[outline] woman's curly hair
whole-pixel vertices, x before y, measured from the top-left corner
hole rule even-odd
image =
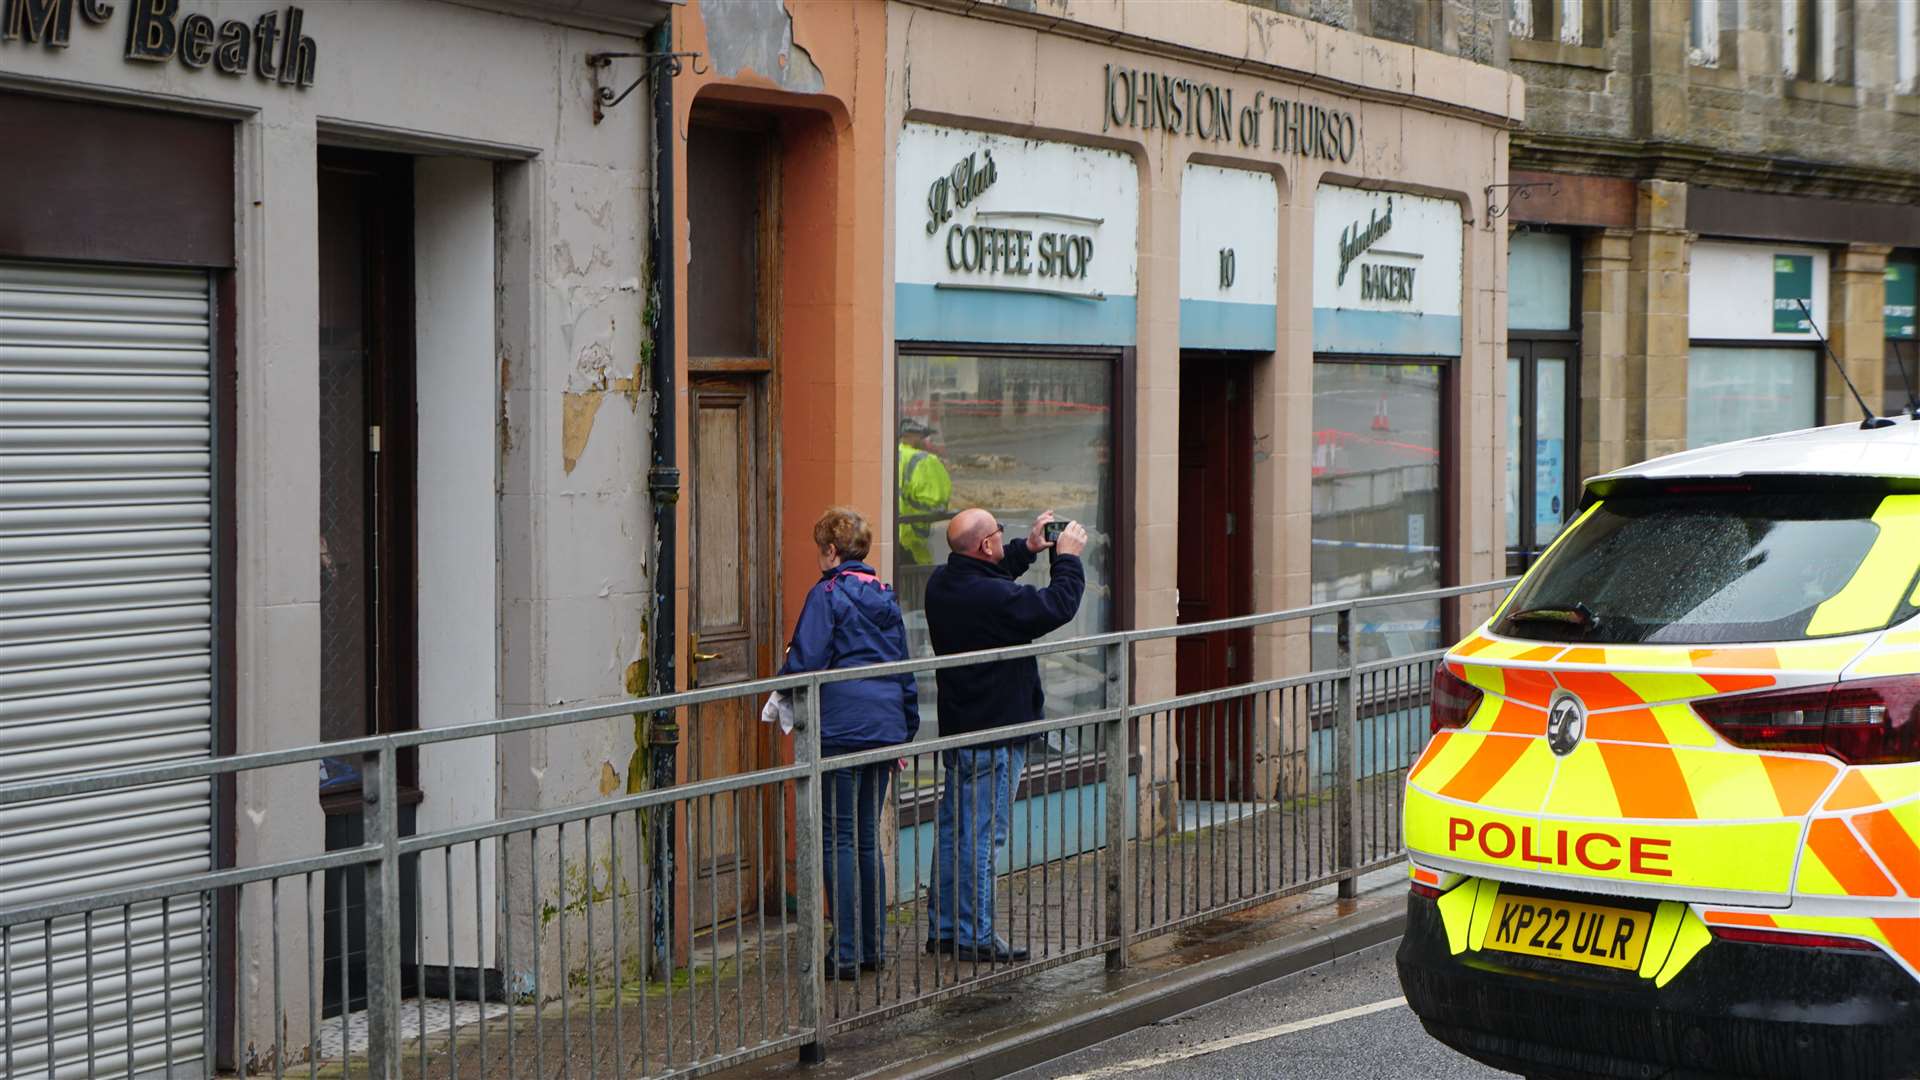
[[[835,548],[842,559],[865,560],[872,544],[872,532],[864,516],[851,508],[837,506],[827,509],[815,523],[812,535],[817,546],[823,553],[830,544]]]

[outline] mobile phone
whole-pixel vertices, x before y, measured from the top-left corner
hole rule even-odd
[[[1050,544],[1056,542],[1068,524],[1068,521],[1056,520],[1046,523],[1043,527],[1043,539]]]

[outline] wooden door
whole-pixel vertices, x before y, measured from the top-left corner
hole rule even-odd
[[[690,684],[703,687],[748,680],[767,673],[771,582],[768,446],[764,378],[698,378],[691,384],[690,589],[688,668]],[[691,804],[686,814],[693,927],[721,924],[752,904],[760,886],[758,863],[768,856],[760,836],[764,814],[754,799],[723,794]],[[767,764],[760,749],[768,743],[758,716],[758,698],[704,705],[692,710],[686,743],[688,780],[700,780],[745,772]]]
[[[1187,354],[1181,358],[1180,407],[1177,620],[1183,624],[1231,617],[1252,612],[1251,550],[1249,524],[1252,505],[1250,381],[1243,360]],[[1253,758],[1251,717],[1243,705],[1229,703],[1186,711],[1179,717],[1183,792],[1191,799],[1239,799],[1251,789]],[[1184,694],[1223,687],[1247,680],[1251,672],[1251,634],[1238,631],[1176,639],[1176,692]]]

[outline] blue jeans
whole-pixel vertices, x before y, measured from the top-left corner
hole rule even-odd
[[[1011,802],[1027,757],[1024,741],[1020,744],[950,750],[942,754],[947,777],[936,811],[937,840],[930,908],[929,940],[965,947],[992,947],[997,942],[993,927],[996,852],[1008,844]]]
[[[876,964],[884,960],[882,927],[885,909],[884,866],[877,852],[878,825],[891,777],[891,765],[873,764],[828,771],[823,778],[823,833],[825,886],[831,903],[834,928],[833,958],[836,966],[850,968],[864,962]]]

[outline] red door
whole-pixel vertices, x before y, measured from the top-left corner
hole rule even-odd
[[[1183,353],[1180,382],[1178,623],[1186,624],[1247,614],[1252,612],[1250,520],[1252,506],[1250,377],[1243,359]],[[1186,798],[1221,800],[1245,798],[1253,785],[1253,719],[1242,702],[1186,710],[1179,719],[1182,756],[1182,789]],[[1251,672],[1251,632],[1240,631],[1179,638],[1176,647],[1176,691],[1181,694],[1219,688],[1248,680]]]

